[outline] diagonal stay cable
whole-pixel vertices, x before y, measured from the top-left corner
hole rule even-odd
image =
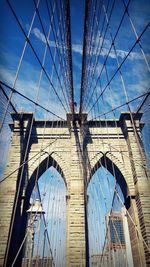
[[[145,96],[146,98],[147,100],[147,98],[150,94],[150,88],[149,91],[134,98],[130,100],[129,101],[122,104],[104,113],[102,113],[99,115],[89,120],[90,121],[94,120],[101,117],[113,112],[114,111],[124,106],[137,100]],[[144,103],[146,101],[145,99]],[[137,111],[136,113],[138,113]]]
[[[54,113],[50,110],[46,108],[40,104],[39,104],[35,101],[31,99],[25,95],[21,93],[16,89],[8,85],[2,81],[0,79],[0,84],[7,87],[7,88],[15,93],[16,93],[25,99],[39,107],[49,113],[64,121],[64,119],[58,115]]]
[[[128,107],[131,119],[132,125],[133,125],[133,129],[135,134],[137,145],[138,143],[139,150],[141,154],[142,156],[143,154],[143,153],[141,149],[141,146],[140,146],[138,138],[136,129],[135,124],[133,118],[133,117],[130,106],[128,103],[129,99],[128,98],[127,91],[124,80],[121,70],[122,69],[119,69],[119,73],[123,89],[123,92],[127,103],[127,107]],[[116,49],[115,42],[113,44],[116,60],[117,62],[117,67],[119,67],[119,61]],[[104,4],[103,3],[103,7],[107,22],[109,24],[108,18],[107,12]],[[113,41],[113,38],[111,30],[111,26],[109,25],[109,33],[112,41]],[[108,77],[107,73],[107,69],[105,65],[106,70],[106,74]],[[128,7],[126,7],[126,11],[128,11]],[[107,82],[109,81],[107,76]],[[138,40],[138,37],[137,38]]]
[[[55,93],[58,99],[66,113],[67,113],[67,111],[62,101],[55,88],[49,76],[49,75],[42,64],[42,63],[33,46],[25,31],[22,26],[22,25],[17,16],[12,6],[9,1],[10,0],[6,0],[16,20],[22,32],[30,46],[39,64],[43,70],[43,71],[45,74],[47,78]]]
[[[9,100],[9,98],[2,86],[1,81],[0,84],[0,88],[2,91],[7,100],[8,102]],[[10,105],[15,113],[17,113],[17,111],[11,100],[10,101]]]
[[[96,100],[88,112],[89,115],[89,113],[94,107],[99,100],[101,96],[102,96],[109,85],[112,81],[123,65],[133,50],[137,44],[140,39],[143,35],[149,26],[150,24],[150,22],[148,22],[143,30],[136,41],[135,42],[125,57],[115,72],[112,76],[109,81],[104,88],[101,93],[97,98]]]
[[[56,74],[57,77],[59,82],[62,93],[66,104],[67,107],[68,105],[67,100],[64,92],[60,78],[56,67],[56,64],[53,57],[52,52],[50,47],[49,42],[47,38],[45,30],[43,24],[41,17],[41,16],[38,9],[36,9],[37,14],[37,15],[39,19],[40,24],[43,32],[46,44],[47,44],[48,50],[49,51],[52,62],[53,63]],[[35,7],[36,8],[36,4],[35,0],[33,0]]]
[[[122,0],[122,1],[124,5],[126,9],[127,7],[127,13],[131,26],[133,31],[136,38],[137,39],[138,39],[138,35],[136,29],[134,25],[133,20],[130,15],[129,12],[129,11],[124,0]],[[148,69],[150,72],[150,66],[145,53],[140,40],[139,39],[138,43],[142,54]]]
[[[21,169],[21,173],[19,179],[18,187],[17,189],[15,201],[13,210],[12,219],[12,223],[10,227],[8,243],[6,253],[5,261],[4,266],[8,265],[7,264],[8,259],[8,255],[11,243],[11,237],[13,229],[13,226],[16,214],[18,200],[19,198],[19,194],[21,186],[21,185],[23,178],[24,169],[25,165],[23,164]],[[24,154],[20,163],[20,165],[26,161],[27,157],[28,150],[31,136],[32,132],[33,122],[34,122],[34,118],[32,115],[31,123],[29,129],[28,137],[27,139],[27,143],[25,143],[25,150],[23,154]],[[40,87],[38,86],[38,88],[36,98],[38,100],[39,91]],[[41,76],[40,75],[39,81],[39,85],[40,85]],[[34,113],[36,112],[36,104],[35,106]],[[41,159],[41,151],[40,154],[39,159]],[[43,61],[45,57],[45,51],[44,54]],[[38,173],[38,171],[36,176],[37,178]],[[60,134],[59,136],[61,136]],[[38,169],[39,171],[39,168]]]
[[[99,82],[104,68],[109,57],[109,55],[111,52],[111,50],[116,39],[120,30],[122,24],[125,17],[127,8],[124,11],[118,27],[114,37],[112,41],[109,49],[105,59],[99,75],[96,81],[96,83],[92,91],[92,93],[86,106],[87,109],[90,103],[90,99],[93,98],[94,93],[98,83]],[[131,1],[132,0],[128,0],[128,2],[127,7],[128,7]],[[107,22],[107,27],[106,27],[108,30],[108,24]]]
[[[19,74],[22,64],[24,56],[27,46],[28,42],[27,40],[29,39],[31,32],[32,28],[36,15],[36,10],[35,10],[33,15],[29,29],[26,40],[25,41],[21,56],[19,60],[19,61],[16,72],[15,77],[13,83],[13,89],[16,85],[16,83],[18,79]],[[8,99],[4,114],[2,120],[0,128],[0,133],[1,131],[3,126],[7,113],[9,106],[10,103],[13,96],[13,90],[10,94],[9,99]],[[38,8],[40,1],[41,0],[38,0],[36,7]]]
[[[56,138],[55,139],[55,140],[51,142],[46,146],[42,149],[39,150],[41,151],[39,151],[33,156],[29,159],[24,161],[21,165],[10,173],[5,177],[4,178],[4,179],[0,181],[1,184],[3,181],[4,181],[17,171],[22,167],[29,162],[34,158],[39,155],[40,158],[40,153],[43,152],[43,153],[47,153],[48,152],[44,150],[46,149],[52,145],[54,143],[60,138],[61,138],[60,136]],[[65,132],[62,133],[64,134],[68,132],[68,128]],[[51,155],[50,153],[49,156]]]
[[[147,92],[147,94],[138,108],[136,112],[136,114],[139,113],[145,103],[150,95],[150,90],[148,94]]]
[[[116,193],[119,200],[123,206],[124,206],[129,218],[134,226],[139,236],[138,237],[144,244],[148,251],[150,252],[150,248],[149,245],[145,240],[141,234],[137,225],[133,219],[129,212],[125,206],[116,188],[115,189],[115,193]]]

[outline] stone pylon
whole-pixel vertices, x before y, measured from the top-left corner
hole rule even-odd
[[[82,120],[86,121],[86,116],[82,116],[79,121],[79,118],[76,114],[76,118],[72,119],[68,114],[68,121],[70,124],[70,144],[71,148],[70,153],[70,178],[68,182],[67,210],[67,267],[80,266],[88,266],[88,240],[87,217],[87,204],[86,206],[87,199],[86,192],[87,180],[85,175],[86,171],[84,162],[83,145],[82,127]]]
[[[32,114],[27,113],[23,114],[12,114],[13,122],[10,126],[12,130],[12,138],[9,156],[3,181],[0,186],[0,266],[10,267],[19,249],[25,234],[27,223],[27,214],[26,212],[29,207],[29,201],[35,182],[49,167],[54,166],[60,173],[66,185],[67,191],[67,195],[66,199],[67,205],[67,267],[76,266],[88,266],[89,262],[88,257],[88,236],[87,213],[87,187],[90,180],[98,168],[102,166],[107,167],[108,171],[114,175],[122,190],[125,201],[125,205],[129,215],[128,220],[128,225],[134,266],[144,267],[149,266],[150,262],[149,252],[150,240],[150,202],[149,175],[140,135],[142,125],[140,121],[141,113],[134,116],[134,123],[129,113],[122,113],[119,120],[87,121],[86,114],[72,116],[71,114],[67,114],[67,120],[63,122],[59,121],[49,121],[35,120]],[[22,252],[20,251],[18,259],[18,266],[21,266]]]

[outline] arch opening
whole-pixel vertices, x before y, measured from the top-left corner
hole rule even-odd
[[[63,179],[66,186],[67,188],[67,185],[64,173],[61,166],[60,165],[55,159],[55,153],[51,153],[53,154],[49,155],[43,159],[37,167],[36,167],[31,175],[28,180],[28,186],[27,191],[26,189],[28,195],[31,195],[31,192],[33,191],[34,183],[35,185],[35,180],[39,180],[39,179],[47,170],[48,169],[52,166],[56,169]]]
[[[88,198],[88,222],[89,244],[90,266],[133,266],[130,237],[129,234],[129,230],[127,218],[126,206],[128,195],[128,190],[126,182],[121,172],[117,166],[107,157],[103,156],[95,165],[91,171],[87,192]]]
[[[110,157],[110,158],[105,154],[99,159],[91,170],[89,180],[89,182],[99,168],[103,167],[113,176],[114,176],[117,182],[117,183],[120,187],[124,197],[125,205],[129,205],[130,204],[126,202],[130,201],[128,199],[128,187],[125,179],[122,173],[117,165],[117,164],[114,163],[111,158],[111,154]]]
[[[59,266],[66,267],[66,200],[67,190],[65,178],[62,170],[59,164],[50,156],[41,162],[41,163],[34,171],[30,177],[26,192],[27,192],[27,197],[26,202],[28,202],[28,209],[23,211],[27,214],[26,233],[24,234],[28,234],[24,247],[22,266],[26,266],[27,261],[31,261],[33,265],[36,264],[42,264],[40,266]],[[25,206],[27,207],[27,203]]]

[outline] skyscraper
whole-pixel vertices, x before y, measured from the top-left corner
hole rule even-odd
[[[110,214],[107,216],[108,234],[108,244],[107,248],[109,252],[111,255],[111,262],[112,260],[115,267],[124,266],[132,267],[133,265],[133,261],[132,256],[130,239],[128,226],[126,209],[123,206],[120,211],[115,211]]]
[[[124,232],[123,225],[123,219],[121,214],[120,212],[118,213],[112,213],[109,217],[109,232],[110,244],[110,248],[115,250],[116,249],[124,248],[126,247],[125,242]]]

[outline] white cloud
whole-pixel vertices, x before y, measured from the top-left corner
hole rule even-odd
[[[102,37],[99,37],[93,42],[95,46],[94,50],[94,54],[96,54],[97,45],[99,45],[100,48],[103,43],[103,45],[100,54],[100,55],[104,57],[108,54],[111,44],[110,40],[106,39],[104,39],[104,41]],[[32,31],[32,34],[34,34],[34,36],[42,42],[46,44],[45,36],[44,35],[38,28],[34,28]],[[129,56],[128,55],[128,59],[133,60],[142,60],[143,58],[142,54],[138,52],[131,52]],[[82,45],[80,44],[72,44],[72,51],[81,55],[82,55],[83,49]],[[129,52],[124,50],[118,49],[116,51],[119,58],[124,59],[127,55],[128,53]],[[116,57],[115,53],[112,48],[109,54],[109,57],[113,59],[117,58]],[[56,45],[54,41],[52,41],[48,40],[51,47],[56,47]],[[150,59],[150,55],[148,53],[147,58]],[[57,47],[59,47],[58,44]],[[60,48],[61,50],[61,47]]]
[[[44,43],[46,43],[46,40],[44,34],[42,34],[40,30],[38,28],[34,28],[32,31],[32,33],[36,36],[34,37],[38,37],[36,38],[40,40]]]
[[[33,100],[36,101],[37,98],[39,104],[39,101],[41,105],[50,110],[56,114],[61,117],[66,118],[65,113],[65,111],[62,106],[46,78],[43,76],[39,91],[39,94],[37,93],[38,89],[38,84],[37,80],[39,75],[39,71],[33,66],[30,64],[26,62],[24,62],[23,68],[23,72],[19,75],[16,86],[16,89],[21,93]],[[0,79],[5,82],[9,85],[12,86],[14,82],[15,76],[14,70],[8,68],[4,66],[0,65]],[[23,111],[24,110],[28,110],[32,112],[34,111],[34,104],[33,104],[27,100],[17,94],[14,94],[13,99],[17,105],[18,109]],[[39,108],[35,108],[38,110],[40,116],[40,112],[44,117],[46,112]],[[56,86],[56,80],[55,82],[53,78],[53,82]],[[58,91],[58,86],[57,88],[57,93]],[[37,112],[36,115],[38,114]]]
[[[33,64],[33,66],[29,63],[24,61],[21,71],[22,71],[17,82],[16,88],[22,93],[26,95],[31,99],[35,100],[36,96],[37,86],[37,81],[39,74],[39,70]],[[65,112],[62,107],[49,84],[47,80],[43,78],[42,80],[39,97],[41,104],[49,109],[58,115],[65,118]],[[136,89],[139,93],[143,91],[142,88],[146,88],[148,81],[147,77],[143,77],[143,71],[141,74],[141,64],[137,63],[139,64],[134,64],[134,68],[132,65],[132,73],[126,70],[123,74],[130,92],[129,96],[132,96],[132,92]],[[0,65],[0,69],[2,80],[7,81],[7,85],[8,84],[12,85],[15,77],[15,74],[13,66],[8,68],[6,62],[4,66]],[[28,110],[32,111],[33,107],[31,103],[16,95],[14,99],[18,102],[18,107],[24,110]],[[96,40],[96,44],[103,42],[103,48],[101,52],[101,56],[105,57],[111,44],[110,40],[106,39],[105,38],[104,43],[102,38]],[[43,43],[45,43],[45,38],[41,31],[37,28],[34,28],[32,31],[35,37]],[[129,57],[130,61],[129,61],[133,66],[133,61],[142,59],[142,55],[137,52],[132,52]],[[82,44],[72,44],[73,53],[74,52],[82,55]],[[93,83],[97,80],[96,78],[99,74],[101,70],[102,65],[103,64],[99,63],[96,68],[94,76]],[[118,48],[117,52],[118,56],[123,59],[127,55],[128,51],[120,50]],[[74,62],[76,67],[81,68],[81,63],[79,64],[78,58],[74,56]],[[9,54],[9,58],[11,57],[11,62],[17,62],[18,60],[17,56],[13,56]],[[115,69],[112,65],[109,69],[109,78],[111,77]],[[44,112],[39,108],[37,114],[41,117],[45,116]],[[114,97],[113,101],[114,105],[120,103],[119,98],[118,100]],[[49,40],[50,47],[55,47],[55,42]],[[111,58],[115,58],[115,54],[111,50],[110,55]],[[121,86],[115,80],[115,86],[119,88]],[[75,75],[75,86],[77,89],[77,80]],[[48,93],[50,89],[50,99],[48,102]],[[8,60],[7,52],[4,56],[5,59]],[[55,79],[54,81],[55,85],[57,82]],[[114,68],[112,71],[110,68]]]
[[[78,44],[72,44],[72,51],[76,53],[78,53],[82,55],[82,49],[83,51],[82,45]]]
[[[48,41],[49,46],[54,48],[58,47],[61,51],[62,50],[62,46],[60,46],[57,42],[51,41],[52,40],[46,40],[44,35],[39,29],[35,27],[34,29],[33,27],[32,34],[34,34],[35,37],[39,40],[45,44],[48,42],[46,41]]]
[[[38,28],[34,28],[32,31],[32,35],[33,33],[35,37],[45,44],[46,44],[46,40],[44,35]],[[82,45],[78,44],[73,44],[72,47],[73,52],[75,52],[81,54],[82,54]],[[49,40],[48,41],[48,42],[50,46],[51,47],[55,48],[56,47],[56,43],[57,44],[57,48],[58,46],[61,50],[62,47],[58,45],[58,44],[53,41]]]

